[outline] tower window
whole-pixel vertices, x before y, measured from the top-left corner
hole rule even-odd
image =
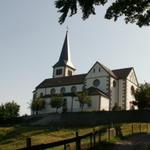
[[[57,69],[56,71],[56,75],[62,75],[62,69]]]

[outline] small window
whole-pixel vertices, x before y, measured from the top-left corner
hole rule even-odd
[[[71,87],[71,92],[74,93],[77,91],[77,88],[74,86]]]
[[[57,69],[56,71],[56,75],[62,75],[62,69]]]
[[[66,90],[65,87],[63,87],[60,89],[60,93],[63,93],[61,94],[65,93]]]
[[[53,89],[52,87],[51,92],[52,95],[56,93],[56,91],[54,87]]]
[[[72,76],[72,71],[68,70],[68,76]]]
[[[116,87],[116,81],[114,79],[113,83],[113,87]]]
[[[135,91],[134,86],[131,86],[131,95],[135,95]]]
[[[93,81],[93,85],[96,87],[98,87],[100,85],[100,81],[97,79]]]
[[[95,73],[95,67],[93,70],[93,73]]]

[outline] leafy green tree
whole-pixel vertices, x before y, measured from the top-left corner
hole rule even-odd
[[[4,104],[1,104],[0,107],[0,118],[2,119],[6,119],[4,120],[8,119],[15,118],[19,116],[19,111],[20,107],[16,102],[12,101],[13,102],[8,102]]]
[[[62,96],[57,95],[52,97],[51,96],[50,104],[52,108],[56,108],[56,112],[59,111],[57,110],[63,106],[63,101]]]
[[[85,91],[81,92],[83,93],[78,93],[76,94],[80,103],[81,109],[82,112],[84,107],[85,104],[90,105],[91,105],[91,98],[89,97],[87,92]]]
[[[136,101],[131,103],[135,104],[133,105],[137,105],[139,110],[145,109],[149,108],[147,109],[150,109],[150,84],[149,83],[145,83],[141,85],[140,85],[139,89],[135,92],[135,97]]]
[[[115,103],[112,109],[112,111],[120,111],[121,109],[121,107],[117,104],[119,103]]]
[[[70,12],[70,16],[71,16],[77,13],[77,10],[80,8],[82,12],[82,17],[83,19],[87,19],[91,14],[95,15],[96,14],[95,9],[96,6],[103,6],[107,4],[106,12],[105,17],[107,19],[114,19],[115,22],[119,17],[123,16],[126,23],[135,23],[140,27],[145,26],[149,26],[150,24],[150,1],[148,0],[116,0],[112,1],[104,0],[55,0],[55,5],[59,12],[62,14],[59,19],[59,22],[62,24],[65,20],[69,12]]]
[[[34,115],[34,111],[36,114],[36,116],[39,112],[39,111],[45,108],[45,100],[41,98],[36,98],[38,99],[33,99],[31,103],[31,109]]]

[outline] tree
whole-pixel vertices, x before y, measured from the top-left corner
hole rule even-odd
[[[59,108],[63,106],[63,103],[62,96],[59,96],[58,95],[51,97],[51,99],[50,104],[52,108],[56,108],[56,112],[57,112]]]
[[[83,93],[78,93],[76,94],[80,103],[81,109],[82,112],[84,107],[85,104],[90,105],[91,105],[91,101],[90,97],[89,97],[87,92],[85,91],[81,92]]]
[[[149,108],[150,110],[150,84],[149,83],[145,83],[141,85],[140,85],[139,89],[135,92],[135,97],[136,101],[132,102],[134,105],[137,105],[139,110],[145,109]]]
[[[13,101],[12,102],[8,102],[4,104],[1,104],[0,107],[0,118],[6,120],[6,119],[10,119],[15,118],[19,116],[19,112],[20,106],[16,103]]]
[[[45,108],[45,100],[41,98],[36,98],[38,99],[33,99],[31,103],[31,109],[34,115],[34,111],[37,115],[39,111]]]
[[[121,109],[121,107],[117,104],[119,103],[115,103],[112,109],[112,111],[120,111]]]
[[[108,7],[105,14],[105,18],[108,19],[114,19],[115,22],[119,17],[124,16],[124,19],[126,23],[135,23],[140,27],[145,26],[149,26],[150,24],[150,1],[148,0],[116,0],[109,2],[111,1],[105,0],[55,0],[55,5],[58,10],[61,14],[61,15],[59,19],[59,23],[62,24],[65,20],[69,12],[70,12],[70,16],[71,16],[77,13],[78,8],[80,8],[82,12],[82,17],[83,19],[87,19],[91,14],[95,15],[96,14],[95,10],[95,6],[103,6],[107,3]]]

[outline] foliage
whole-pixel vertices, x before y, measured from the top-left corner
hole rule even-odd
[[[34,111],[37,115],[40,109],[41,110],[45,108],[45,100],[41,98],[36,98],[38,99],[33,99],[31,103],[31,109],[34,114]]]
[[[78,93],[76,94],[80,103],[81,109],[83,112],[83,108],[85,104],[90,105],[91,105],[91,101],[90,97],[89,97],[87,92],[85,91],[81,92],[83,93]]]
[[[0,107],[0,119],[5,119],[3,120],[15,118],[19,116],[19,112],[20,106],[16,103],[13,101],[12,102],[8,102],[4,104],[1,104]]]
[[[52,108],[56,108],[56,112],[57,112],[59,108],[63,106],[63,101],[62,96],[58,95],[54,96],[51,98],[50,104]]]
[[[149,26],[150,24],[150,1],[148,0],[116,0],[109,2],[111,1],[105,0],[55,0],[55,5],[58,10],[61,14],[60,19],[59,17],[59,22],[62,24],[65,20],[69,12],[70,12],[70,16],[71,16],[77,13],[78,8],[80,8],[82,12],[82,17],[83,19],[87,19],[91,14],[95,15],[96,14],[95,10],[95,6],[104,6],[106,3],[108,6],[105,16],[106,19],[114,19],[115,22],[119,17],[124,16],[124,19],[126,23],[130,22],[131,23],[135,23],[140,27],[145,26]]]
[[[112,111],[120,111],[121,109],[121,107],[117,104],[119,103],[115,103],[114,107],[113,105]]]
[[[132,103],[135,105],[137,105],[139,110],[144,109],[145,109],[149,108],[150,110],[150,84],[149,83],[145,83],[141,85],[140,85],[139,89],[136,91],[135,96],[136,101]]]

